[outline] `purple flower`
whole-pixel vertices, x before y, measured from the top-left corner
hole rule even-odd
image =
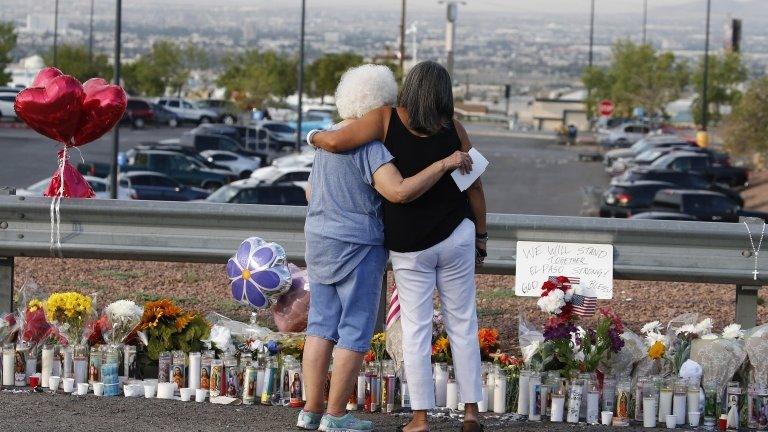
[[[284,255],[282,248],[275,244],[265,243],[260,238],[249,238],[241,244],[236,253],[227,263],[227,272],[233,297],[240,302],[246,302],[257,308],[265,308],[269,306],[268,296],[281,294],[291,283],[290,272],[286,265],[278,263]]]
[[[577,329],[575,325],[571,323],[564,323],[559,325],[545,329],[543,335],[546,341],[550,340],[571,339],[571,334],[577,332]]]
[[[619,333],[613,328],[611,328],[608,333],[611,345],[611,350],[615,353],[617,353],[624,347],[625,343],[623,339],[621,338]]]

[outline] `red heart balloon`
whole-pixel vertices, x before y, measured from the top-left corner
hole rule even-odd
[[[87,81],[83,85],[85,96],[82,108],[82,113],[74,137],[74,146],[80,146],[97,139],[113,128],[122,117],[127,105],[127,97],[123,89],[116,85],[111,85],[102,78],[94,78]]]
[[[31,87],[45,87],[49,81],[64,74],[60,70],[54,67],[48,67],[41,70],[38,74],[33,82]]]
[[[35,81],[39,80],[45,84],[41,87],[26,88],[17,95],[14,106],[16,113],[25,123],[38,132],[50,138],[65,144],[69,144],[76,131],[81,115],[81,109],[85,95],[83,88],[78,80],[70,76],[64,75],[52,76],[56,71],[50,72],[46,69],[39,74]],[[45,76],[41,77],[45,72]]]

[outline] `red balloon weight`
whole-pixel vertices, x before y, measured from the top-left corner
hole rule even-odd
[[[306,330],[307,325],[310,300],[310,293],[306,274],[306,270],[302,271],[293,264],[288,264],[293,278],[291,289],[279,298],[272,310],[274,320],[279,332],[301,332]]]
[[[45,83],[42,87],[27,88],[17,95],[14,106],[17,115],[34,130],[50,138],[65,144],[70,143],[77,129],[81,114],[81,109],[85,95],[83,88],[78,80],[70,76],[62,75],[51,77],[47,69],[41,72],[36,81],[40,80]],[[40,78],[45,73],[50,79]]]
[[[87,81],[83,85],[85,96],[82,108],[82,112],[74,138],[74,146],[80,146],[97,139],[113,128],[122,117],[127,105],[127,97],[125,91],[117,85],[111,85],[102,78],[94,78]]]
[[[63,169],[63,181],[64,187],[62,193],[60,190],[62,179],[62,172],[58,168],[53,174],[50,182],[48,188],[44,191],[43,196],[48,197],[55,197],[60,195],[64,198],[93,198],[95,195],[89,183],[84,178],[80,172],[76,169],[66,160]],[[62,157],[61,151],[58,158]]]
[[[64,74],[58,69],[54,67],[48,67],[41,70],[38,74],[33,82],[31,87],[44,87],[53,79]]]

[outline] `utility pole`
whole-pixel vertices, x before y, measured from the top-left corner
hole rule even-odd
[[[648,5],[647,1],[649,0],[644,0],[643,18],[642,39],[642,43],[645,45],[647,42],[647,9]]]
[[[404,78],[405,75],[404,65],[405,53],[405,43],[406,31],[405,27],[406,13],[406,0],[402,0],[401,9],[400,33],[399,56],[399,66],[400,72]]]
[[[304,82],[304,65],[305,26],[306,0],[301,0],[301,12],[300,35],[299,58],[299,67],[297,91],[298,91],[298,99],[297,108],[298,112],[297,123],[296,150],[298,153],[301,149],[302,141],[303,99],[302,101]]]
[[[707,0],[706,24],[705,37],[705,50],[703,74],[702,105],[701,107],[702,111],[702,130],[706,132],[708,127],[708,119],[709,115],[708,110],[708,78],[709,73],[708,69],[709,61],[709,46],[710,26],[711,4],[711,0]]]
[[[595,0],[591,0],[590,24],[589,39],[589,44],[588,65],[590,69],[593,65],[593,56],[594,34],[594,28],[595,6]]]
[[[116,0],[115,28],[113,80],[114,84],[120,85],[121,61],[121,22],[122,0]],[[119,131],[120,125],[118,121],[113,130],[112,156],[111,167],[110,190],[110,197],[117,200],[118,184],[118,164],[119,142]]]
[[[90,5],[90,10],[89,33],[89,63],[93,64],[93,27],[94,5],[95,0],[91,0]]]
[[[446,62],[446,67],[452,79],[453,78],[454,58],[455,23],[457,19],[458,7],[459,4],[467,4],[463,1],[447,0],[438,2],[441,4],[446,4],[447,8],[446,39],[446,53],[447,57]]]
[[[55,0],[54,26],[53,45],[53,66],[57,68],[58,62],[57,54],[58,24],[58,20],[59,0]]]

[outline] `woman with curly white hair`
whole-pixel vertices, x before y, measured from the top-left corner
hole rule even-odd
[[[380,141],[376,140],[346,152],[333,153],[317,149],[310,178],[310,196],[305,228],[306,242],[306,259],[310,282],[310,312],[303,358],[304,381],[307,401],[298,418],[297,426],[306,429],[320,429],[326,431],[366,431],[374,429],[371,422],[358,419],[346,412],[346,403],[353,390],[364,355],[369,349],[379,305],[381,285],[388,254],[384,246],[384,232],[381,195],[390,202],[407,203],[422,195],[448,172],[458,168],[468,171],[471,161],[466,153],[457,151],[404,179],[392,162],[393,157]],[[337,110],[344,121],[361,117],[371,110],[395,104],[398,87],[391,71],[386,66],[364,65],[349,70],[342,77],[336,93]],[[327,409],[323,407],[326,376],[334,347],[334,364]]]

